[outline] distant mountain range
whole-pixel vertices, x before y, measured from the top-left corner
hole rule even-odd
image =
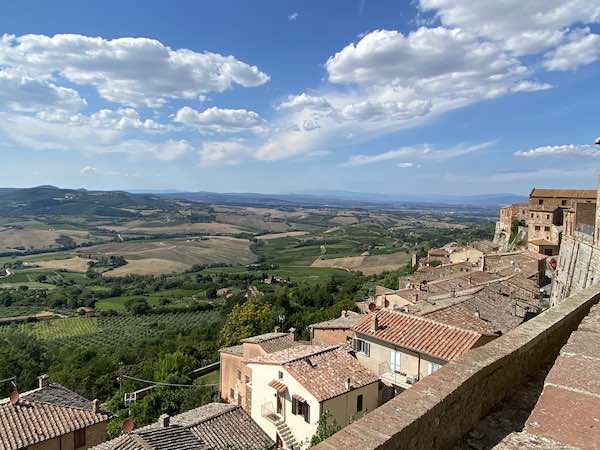
[[[90,191],[83,189],[63,189],[52,186],[39,186],[31,188],[0,188],[0,211],[17,207],[37,210],[34,212],[46,212],[67,209],[71,212],[78,209],[88,212],[95,209],[120,208],[145,205],[167,207],[161,200],[178,199],[201,203],[264,206],[348,207],[425,205],[471,205],[484,208],[496,208],[503,205],[525,201],[528,197],[512,194],[469,195],[470,196],[425,194],[421,195],[379,194],[342,191],[308,191],[279,194],[198,192],[185,192],[173,190]],[[64,201],[65,195],[70,200],[66,205]]]

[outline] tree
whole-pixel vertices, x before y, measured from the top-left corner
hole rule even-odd
[[[272,309],[269,304],[265,304],[255,298],[251,298],[241,305],[235,305],[233,309],[229,315],[221,332],[220,342],[222,346],[229,346],[237,344],[243,339],[255,335],[268,332],[271,328],[272,322]]]
[[[126,300],[124,304],[125,308],[132,314],[137,315],[144,315],[150,311],[150,307],[146,299],[142,297],[134,297]]]
[[[311,440],[310,445],[314,446],[325,440],[334,434],[342,428],[337,423],[328,410],[324,410],[319,419],[317,429]]]

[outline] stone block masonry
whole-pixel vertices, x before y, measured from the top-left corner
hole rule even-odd
[[[360,449],[365,450],[427,449],[443,449],[450,448],[497,405],[524,383],[544,365],[555,360],[559,352],[573,331],[578,327],[593,305],[597,304],[600,299],[600,285],[584,290],[488,344],[470,351],[462,357],[445,365],[435,373],[419,381],[416,385],[342,430],[314,448],[318,450]]]
[[[579,291],[595,284],[600,283],[600,247],[589,241],[581,239],[577,236],[568,236],[564,235],[561,244],[557,267],[552,286],[551,303],[553,306],[559,304],[571,295]]]

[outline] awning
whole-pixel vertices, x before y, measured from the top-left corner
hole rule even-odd
[[[299,402],[303,403],[307,403],[305,399],[302,397],[296,394],[295,394],[291,397],[294,399]]]
[[[282,393],[286,391],[287,390],[287,386],[281,382],[277,380],[272,380],[269,384],[269,386],[275,389],[278,393]]]

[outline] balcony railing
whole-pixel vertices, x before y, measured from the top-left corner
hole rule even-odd
[[[275,406],[272,402],[268,402],[261,405],[261,416],[269,420],[275,424],[281,422],[282,416],[276,412]]]
[[[384,362],[379,365],[379,369],[378,374],[382,381],[387,382],[404,389],[408,389],[418,381],[418,377],[416,376],[408,375],[400,370],[396,368],[391,366],[388,362]]]

